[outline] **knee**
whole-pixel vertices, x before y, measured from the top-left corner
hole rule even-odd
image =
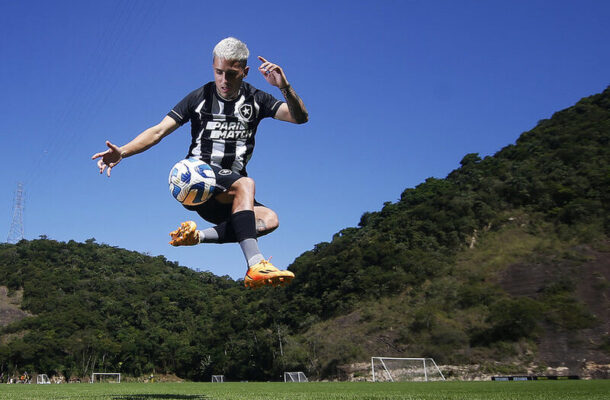
[[[231,186],[230,191],[235,193],[235,195],[248,193],[249,194],[254,194],[255,190],[255,183],[253,179],[248,177],[243,177],[239,179]]]
[[[256,187],[254,183],[254,179],[245,177],[239,179],[233,183],[229,189],[229,194],[233,197],[238,199],[249,198],[254,198],[254,194],[256,189]]]

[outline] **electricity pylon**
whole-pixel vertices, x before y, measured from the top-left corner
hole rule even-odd
[[[25,200],[24,195],[23,184],[18,182],[15,193],[13,209],[13,214],[12,221],[7,240],[8,243],[14,244],[18,242],[24,238],[24,229],[23,220],[24,202]]]

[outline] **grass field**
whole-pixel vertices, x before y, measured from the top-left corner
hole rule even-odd
[[[610,380],[590,381],[466,382],[394,383],[166,383],[144,384],[139,383],[99,384],[25,385],[0,385],[0,400],[62,400],[83,399],[106,400],[170,400],[174,399],[191,400],[318,400],[386,400],[404,399],[421,400],[504,400],[510,399],[529,400],[608,400],[610,393]]]

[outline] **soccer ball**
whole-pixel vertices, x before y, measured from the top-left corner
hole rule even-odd
[[[212,196],[216,181],[215,173],[209,165],[199,159],[193,158],[189,158],[180,161],[174,165],[170,172],[169,179],[169,190],[174,198],[184,205],[193,206],[199,205],[204,203]]]

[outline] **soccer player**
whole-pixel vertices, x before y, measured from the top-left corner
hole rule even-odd
[[[201,243],[239,243],[246,259],[248,269],[244,279],[246,287],[275,286],[288,283],[295,277],[292,272],[278,269],[265,259],[259,249],[257,238],[273,231],[279,226],[277,213],[255,200],[255,181],[246,174],[246,166],[252,155],[257,127],[262,119],[269,117],[283,121],[299,124],[308,122],[308,113],[303,102],[289,83],[282,68],[259,56],[261,64],[258,69],[269,84],[278,88],[286,101],[279,101],[271,95],[256,88],[244,81],[249,71],[247,63],[249,52],[246,45],[237,39],[230,37],[218,42],[213,51],[213,66],[214,80],[193,91],[177,104],[160,123],[145,130],[128,143],[120,147],[106,140],[108,149],[92,156],[96,161],[101,175],[106,169],[109,178],[112,169],[124,159],[149,149],[186,122],[190,120],[192,138],[187,157],[199,158],[211,166],[216,176],[216,188],[212,197],[200,206],[184,206],[198,213],[202,218],[216,226],[199,231],[194,221],[183,222],[179,228],[171,233],[171,244],[175,246],[194,245]]]

